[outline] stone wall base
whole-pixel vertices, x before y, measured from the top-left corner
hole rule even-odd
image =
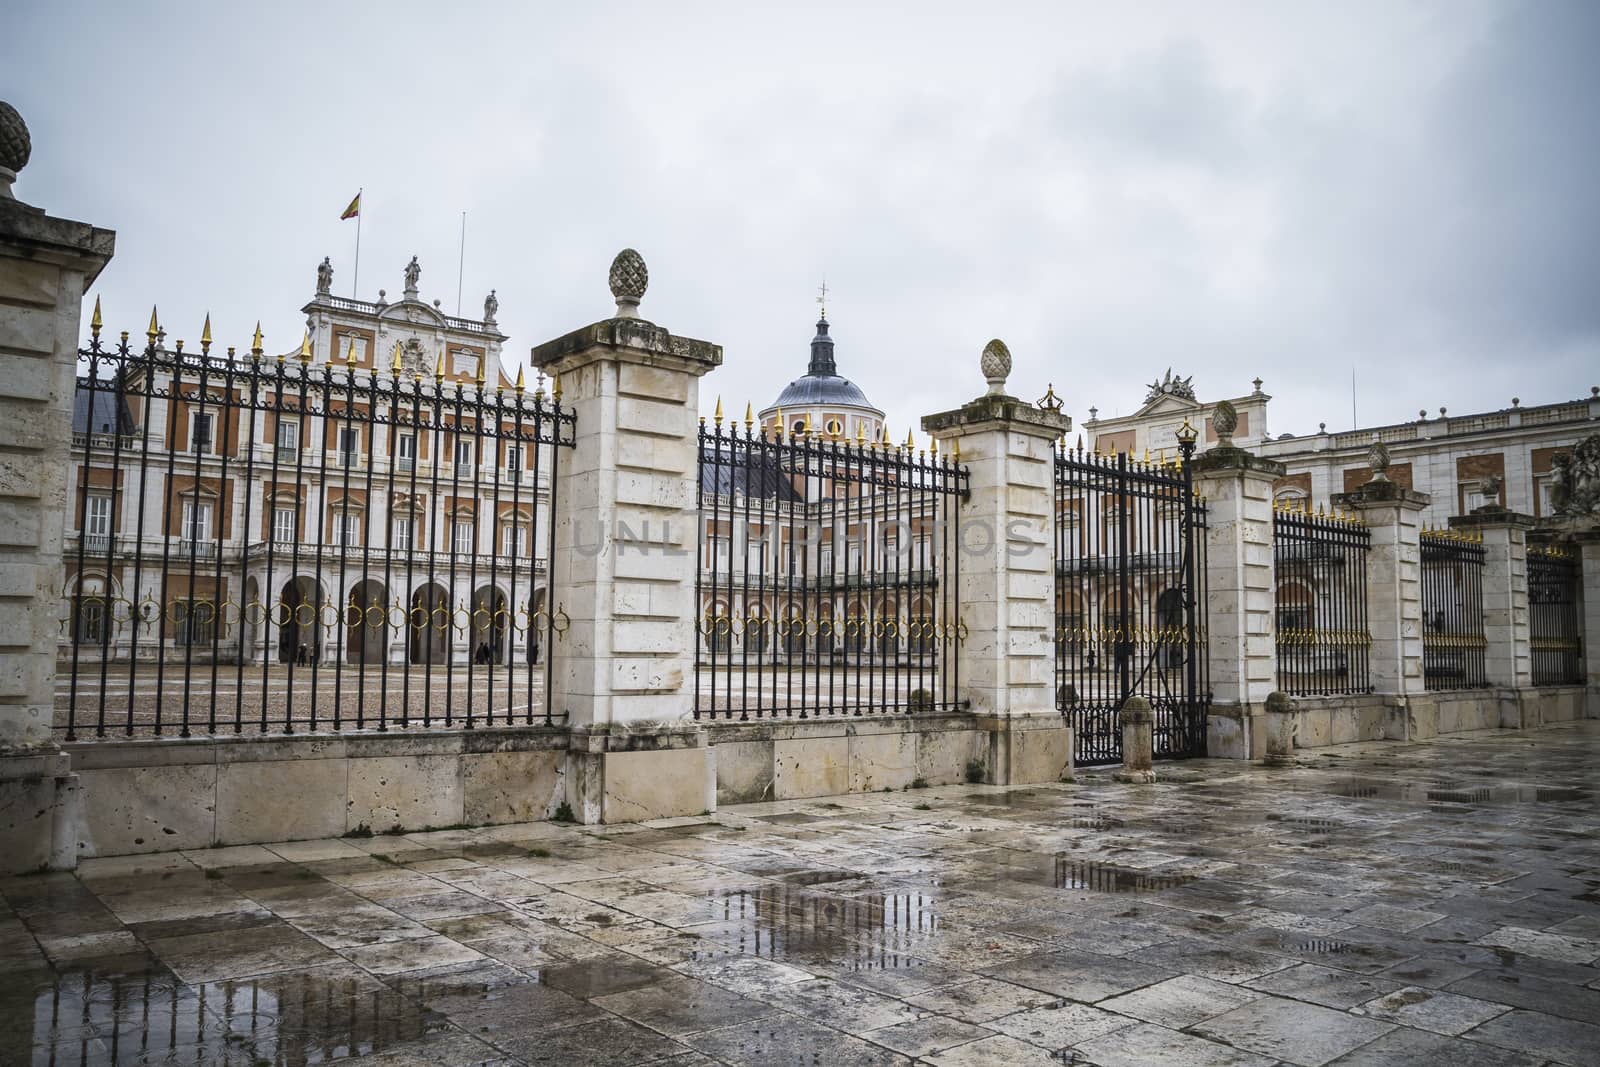
[[[954,713],[888,717],[708,723],[707,727],[719,805],[807,798],[969,782],[1010,785],[1071,781],[1072,731],[1058,714],[983,716]]]
[[[1407,697],[1368,695],[1293,698],[1293,741],[1295,749],[1311,749],[1352,742],[1385,740],[1416,741],[1446,735],[1492,729],[1523,729],[1579,719],[1585,716],[1588,695],[1582,686],[1522,688],[1499,688],[1433,692]],[[1210,755],[1227,755],[1212,748]]]
[[[74,828],[79,824],[81,791],[78,777],[72,773],[70,755],[52,750],[25,754],[0,755],[0,874],[9,875],[52,869],[73,869],[77,852]]]
[[[1211,758],[1258,760],[1265,758],[1267,748],[1266,731],[1263,722],[1264,706],[1257,704],[1214,704],[1208,709],[1206,755]]]
[[[407,734],[311,735],[289,737],[158,739],[81,742],[67,747],[82,790],[73,851],[80,858],[372,833],[381,834],[447,827],[532,821],[553,817],[566,797],[566,731],[561,729],[483,729]]]

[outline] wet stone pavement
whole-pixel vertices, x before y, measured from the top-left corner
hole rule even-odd
[[[85,862],[80,872],[0,880],[0,1064],[299,1064],[360,1057],[368,1064],[827,1064],[1043,1065],[1600,1064],[1600,780],[1600,722],[1535,731],[1323,750],[1297,769],[1271,770],[1214,760],[1164,765],[1157,787],[1120,786],[1100,771],[1064,787],[952,787],[733,808],[708,817],[611,828],[534,825],[231,848]]]

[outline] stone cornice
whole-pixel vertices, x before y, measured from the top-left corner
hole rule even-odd
[[[40,209],[12,200],[0,200],[0,246],[13,251],[19,258],[40,260],[84,272],[86,291],[115,252],[115,232],[85,223],[50,216]]]
[[[921,420],[921,429],[933,434],[949,431],[973,432],[990,429],[1002,429],[1053,439],[1071,429],[1071,418],[1058,412],[1048,411],[1015,397],[985,395],[972,400],[959,408],[924,416]]]
[[[1337,506],[1360,510],[1386,506],[1391,506],[1412,510],[1422,510],[1431,503],[1431,495],[1402,487],[1393,481],[1370,481],[1351,492],[1332,495],[1331,502]]]
[[[1497,505],[1491,505],[1476,509],[1468,515],[1450,517],[1448,521],[1451,529],[1470,529],[1513,528],[1530,529],[1538,522],[1533,516],[1509,510]]]
[[[711,342],[673,335],[665,329],[645,320],[634,318],[613,318],[594,323],[534,347],[530,355],[534,366],[555,373],[565,373],[595,361],[608,358],[648,365],[669,367],[700,375],[720,366],[723,360],[723,348]]]
[[[1241,448],[1218,446],[1197,455],[1194,460],[1194,473],[1199,474],[1234,472],[1247,472],[1276,477],[1282,477],[1286,470],[1285,465],[1277,461],[1261,457]]]

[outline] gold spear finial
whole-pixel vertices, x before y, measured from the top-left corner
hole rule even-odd
[[[206,312],[201,338],[202,354],[207,355],[212,342],[212,336],[209,312]]]
[[[751,403],[747,401],[746,413],[744,417],[744,422],[747,433],[751,430],[754,421],[753,416],[753,407]]]
[[[864,422],[858,422],[856,440],[859,447],[866,443],[866,435]]]
[[[487,358],[486,354],[481,354],[478,363],[476,378],[476,383],[480,388],[486,383],[486,364]]]
[[[1080,453],[1084,450],[1084,443],[1082,434],[1080,433],[1077,438],[1076,445],[1076,451]]]
[[[784,439],[785,431],[785,426],[783,413],[781,407],[776,407],[774,416],[777,433],[777,438],[780,442]]]
[[[93,313],[91,319],[91,330],[94,338],[98,339],[103,324],[102,320],[100,298],[97,294]]]
[[[958,437],[953,440],[952,446],[953,460],[959,464],[960,458],[960,438]]]
[[[802,433],[804,437],[808,438],[813,436],[814,431],[810,412],[805,415]]]
[[[313,356],[309,335],[307,331],[303,331],[303,337],[298,356],[299,361],[303,364],[309,364]]]
[[[348,339],[346,361],[347,367],[354,368],[357,362],[357,357],[354,342],[354,335],[350,335]]]
[[[147,329],[147,336],[151,345],[154,345],[160,330],[156,306],[153,304],[149,325]]]
[[[562,395],[561,375],[558,373],[552,375],[552,399],[557,402],[561,399]]]
[[[514,387],[515,392],[519,394],[523,393],[525,388],[524,373],[523,367],[519,364],[518,371]]]
[[[713,418],[719,427],[723,421],[724,416],[721,396],[719,394],[716,400]]]
[[[444,364],[442,352],[436,362],[435,377],[437,382],[442,382],[444,375]]]
[[[390,366],[392,376],[397,376],[403,370],[402,351],[402,344],[397,340],[394,347],[392,356],[391,367]]]
[[[908,429],[908,435],[905,444],[906,449],[909,451],[915,451],[914,431]]]
[[[252,338],[251,349],[252,357],[258,359],[263,353],[263,335],[261,329],[259,320],[258,319]]]
[[[937,437],[930,436],[929,449],[930,454],[937,459],[938,454],[939,442]]]

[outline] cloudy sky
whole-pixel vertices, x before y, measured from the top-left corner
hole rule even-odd
[[[1421,407],[1458,413],[1586,396],[1600,373],[1600,4],[1588,1],[1288,4],[811,4],[781,13],[758,4],[443,4],[103,5],[28,0],[8,6],[0,90],[32,127],[34,158],[15,188],[21,200],[117,230],[117,256],[98,284],[109,326],[141,331],[155,302],[171,335],[196,341],[208,309],[220,343],[245,344],[258,317],[273,348],[298,342],[319,259],[333,256],[337,293],[351,293],[356,224],[337,217],[357,188],[365,188],[359,296],[399,293],[404,262],[419,255],[424,296],[455,310],[460,212],[468,212],[462,310],[475,315],[494,286],[512,360],[539,342],[611,313],[605,268],[618,248],[638,247],[652,271],[642,314],[672,330],[726,346],[704,398],[762,405],[803,369],[824,275],[841,369],[888,411],[893,429],[981,392],[977,355],[991,335],[1006,339],[1017,359],[1010,390],[1031,400],[1053,382],[1073,415],[1129,413],[1168,365],[1193,377],[1202,399],[1241,395],[1265,378],[1273,433],[1350,426],[1353,370],[1362,425],[1413,418]]]

